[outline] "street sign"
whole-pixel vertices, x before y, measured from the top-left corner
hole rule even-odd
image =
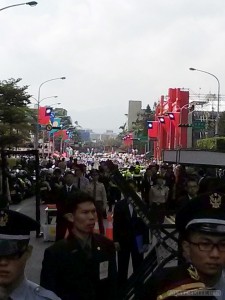
[[[205,129],[206,125],[206,122],[204,121],[199,120],[197,121],[193,121],[193,127],[192,125],[193,129],[195,129],[201,130]]]

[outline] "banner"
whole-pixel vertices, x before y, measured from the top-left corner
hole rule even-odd
[[[46,125],[50,123],[50,115],[46,115],[46,107],[39,107],[38,114],[38,124],[42,125]]]
[[[61,119],[62,118],[54,118],[52,125],[52,127],[60,127]],[[50,132],[51,135],[56,132],[60,130],[61,129],[52,129]]]
[[[63,141],[68,140],[68,136],[66,132],[68,130],[58,130],[57,132],[53,133],[55,138],[60,137],[58,138],[62,138]]]

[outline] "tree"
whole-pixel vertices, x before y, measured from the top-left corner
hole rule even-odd
[[[31,111],[27,105],[30,104],[30,96],[26,91],[28,86],[19,87],[18,84],[21,80],[20,78],[16,79],[12,79],[0,81],[0,148],[4,149],[4,148],[12,146],[17,146],[21,144],[25,141],[29,140],[30,135],[30,131],[33,130],[33,124],[32,124],[34,117]]]
[[[148,121],[152,121],[154,120],[154,116],[155,112],[151,110],[149,103],[146,108],[143,112],[139,114],[137,119],[136,122],[133,123],[133,128],[134,132],[137,136],[140,135],[148,137],[147,136],[148,128],[147,123]]]

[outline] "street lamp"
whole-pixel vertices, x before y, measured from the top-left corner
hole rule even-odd
[[[217,112],[215,126],[215,136],[219,135],[218,134],[218,129],[219,119],[220,101],[219,103],[220,99],[220,83],[219,79],[215,75],[211,73],[206,71],[193,68],[189,68],[189,70],[194,71],[198,71],[204,73],[205,73],[212,76],[216,79],[218,84],[217,97]]]
[[[59,102],[57,103],[48,104],[47,107],[51,107],[57,105],[61,105],[61,103]]]
[[[190,103],[188,103],[186,104],[181,107],[180,108],[180,114],[179,123],[181,126],[182,120],[182,115],[183,109],[189,109],[190,105]],[[179,147],[182,147],[181,142],[182,131],[182,127],[180,127],[179,143]]]
[[[38,3],[35,1],[31,1],[29,2],[28,2],[17,4],[12,5],[1,8],[0,11],[13,7],[24,5],[28,5],[32,7],[37,5]]]
[[[37,120],[36,125],[35,140],[34,147],[35,145],[34,149],[37,150],[38,150],[38,144],[39,128],[39,117],[38,119],[40,105],[41,101],[43,101],[45,98],[41,100],[40,97],[40,95],[41,87],[45,84],[51,81],[60,80],[64,80],[67,78],[65,77],[57,77],[59,78],[55,78],[47,80],[41,83],[38,90],[37,108]],[[46,98],[48,98],[47,96]]]
[[[39,104],[46,99],[52,98],[56,98],[59,96],[48,96],[50,97],[46,97],[40,100]],[[31,96],[32,100],[33,98],[38,104],[38,101],[35,97]],[[61,104],[61,103],[60,102],[60,104]]]

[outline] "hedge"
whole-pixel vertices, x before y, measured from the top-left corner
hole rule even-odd
[[[225,137],[212,137],[214,138],[209,138],[197,140],[196,147],[199,149],[207,150],[211,150],[221,152],[225,152]]]

